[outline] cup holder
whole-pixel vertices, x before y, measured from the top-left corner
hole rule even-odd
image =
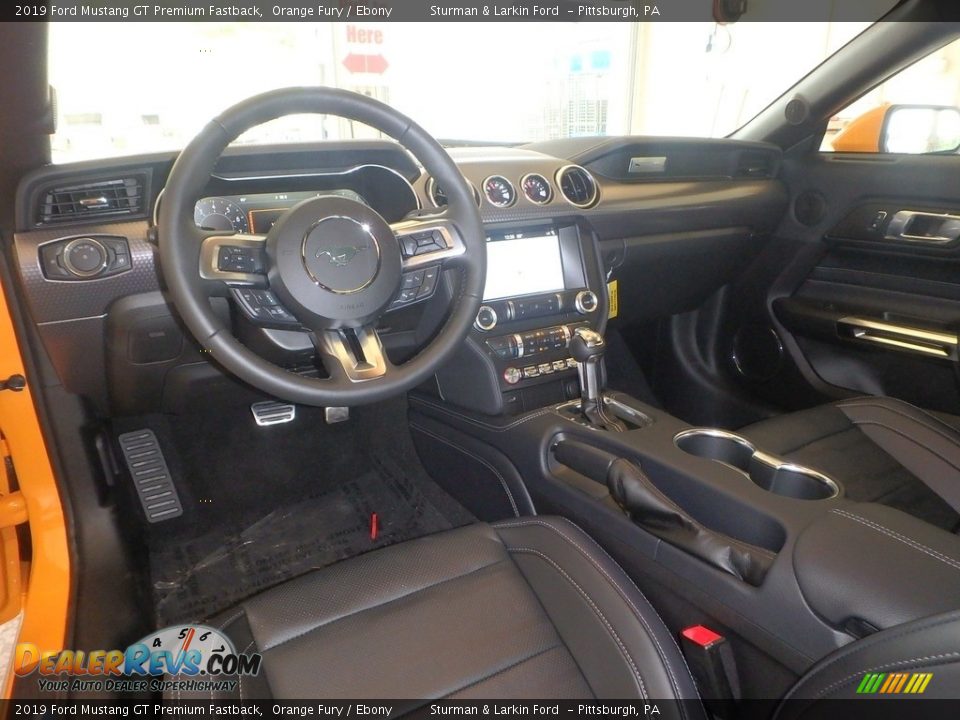
[[[757,449],[750,441],[736,434],[717,429],[692,429],[676,434],[674,441],[677,447],[688,454],[722,463],[737,470],[748,477],[755,484],[765,490],[775,494],[796,499],[811,500],[829,499],[839,495],[840,489],[834,480],[812,469],[786,461]]]

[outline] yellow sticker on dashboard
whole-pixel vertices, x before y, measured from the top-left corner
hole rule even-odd
[[[607,283],[608,289],[608,319],[616,318],[618,314],[618,280],[612,280]]]

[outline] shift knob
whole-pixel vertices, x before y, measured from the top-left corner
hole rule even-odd
[[[622,431],[626,429],[620,421],[607,413],[603,396],[603,380],[601,365],[606,348],[605,340],[601,334],[587,327],[577,327],[568,346],[571,355],[577,364],[581,393],[580,412],[591,426],[614,431]]]
[[[604,338],[601,334],[589,328],[583,327],[577,327],[569,344],[569,350],[573,359],[579,363],[583,363],[602,356],[605,352],[606,347]]]

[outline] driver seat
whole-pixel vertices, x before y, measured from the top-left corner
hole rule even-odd
[[[261,653],[261,670],[257,676],[234,676],[237,682],[229,694],[176,692],[170,699],[391,699],[398,715],[421,706],[426,698],[473,700],[489,699],[610,698],[682,701],[661,706],[662,714],[682,720],[705,720],[706,716],[689,670],[671,634],[639,590],[605,551],[571,522],[557,518],[535,517],[468,526],[373,551],[290,580],[247,600],[208,623],[223,630],[240,653]],[[780,720],[824,717],[824,699],[861,698],[858,689],[866,673],[930,673],[935,676],[924,697],[956,699],[960,681],[960,609],[891,627],[839,648],[809,669],[773,713]],[[227,680],[231,677],[197,675],[173,680]],[[850,714],[845,704],[832,706],[839,717]]]
[[[272,698],[545,698],[556,697],[685,698],[686,720],[703,717],[694,682],[675,642],[658,615],[626,574],[600,547],[573,524],[558,518],[539,517],[468,526],[383,548],[295,578],[247,600],[206,624],[222,629],[240,652],[259,652],[263,657],[259,676],[239,676],[235,691],[218,697],[233,699]]]

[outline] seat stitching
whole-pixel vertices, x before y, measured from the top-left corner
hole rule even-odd
[[[322,623],[284,640],[279,643],[262,648],[262,652],[273,650],[295,640],[301,638],[322,628],[327,627],[339,621],[359,615],[366,612],[378,609],[412,596],[456,580],[462,579],[492,567],[505,563],[505,558],[458,575],[453,576],[397,596],[380,603],[348,613]]]
[[[219,626],[219,630],[226,632],[226,627],[245,615],[245,609],[241,608]],[[213,683],[210,684],[210,700],[215,700]],[[251,635],[253,634],[251,627]],[[242,685],[241,687],[241,694],[242,692]]]
[[[496,475],[500,482],[502,488],[507,496],[515,517],[519,517],[520,513],[514,497],[505,479],[499,471],[483,458],[473,453],[467,449],[446,439],[415,423],[410,423],[410,427],[430,436],[456,450],[458,450],[478,461]]]
[[[848,676],[818,691],[817,696],[818,698],[830,693],[864,674],[898,667],[914,665],[914,664],[933,660],[940,660],[948,658],[960,658],[960,652],[953,652],[904,660],[892,661],[888,663],[859,671]]]
[[[893,403],[888,404],[868,399],[863,399],[837,403],[837,407],[873,407],[888,411],[901,416],[924,427],[941,436],[955,445],[959,443],[956,437],[951,437],[950,432],[956,433],[957,431],[922,408],[902,401],[906,405],[915,410],[926,418],[917,418],[910,415]]]
[[[242,702],[243,698],[243,675],[238,673],[239,683],[239,698]],[[240,654],[246,654],[254,645],[256,641],[253,638],[248,645]]]
[[[907,434],[887,424],[877,421],[869,421],[865,420],[861,421],[855,420],[850,420],[853,424],[858,426],[865,425],[870,425],[884,428],[897,435],[905,439],[916,446],[925,450],[941,460],[955,470],[960,471],[960,467],[950,460],[926,445]]]
[[[500,675],[511,671],[525,663],[554,650],[565,648],[560,644],[556,644],[551,646],[537,651],[489,674],[451,691],[442,697],[446,698],[469,689],[479,684],[487,681]]]
[[[222,631],[226,631],[227,626],[231,624],[241,617],[245,614],[246,610],[242,608],[235,613],[226,620],[221,624],[219,625],[218,629]]]
[[[643,699],[648,697],[643,679],[635,662],[624,644],[602,612],[589,595],[576,581],[567,574],[559,564],[542,552],[533,548],[508,546],[507,549],[512,552],[533,554],[548,562],[563,577],[580,592],[581,596],[586,600],[595,613],[601,620],[608,632],[615,641],[624,657],[631,667]]]
[[[871,649],[875,646],[881,644],[881,642],[873,642],[868,638],[847,646],[838,651],[836,656],[817,670],[815,674],[809,674],[798,682],[787,694],[783,699],[785,701],[791,698],[804,683],[809,683],[817,674],[821,674],[829,668],[838,663],[861,651],[865,647]],[[950,612],[949,617],[938,619],[934,622],[925,622],[917,627],[912,627],[906,630],[888,630],[885,637],[881,638],[882,642],[889,642],[903,638],[913,634],[926,631],[939,626],[955,623],[960,615],[956,612]]]
[[[576,548],[607,580],[617,591],[621,598],[626,602],[645,629],[648,635],[653,642],[666,669],[677,698],[681,699],[681,694],[677,680],[669,660],[663,648],[650,625],[628,595],[616,581],[582,546],[554,525],[538,519],[534,519],[520,523],[506,524],[497,524],[497,527],[520,527],[528,525],[539,525],[550,529]],[[651,606],[658,619],[662,620],[657,612]],[[686,717],[686,712],[681,708],[681,715]],[[642,593],[636,588],[638,593],[643,597]]]
[[[884,526],[857,515],[841,509],[833,509],[831,512],[857,522],[873,529],[901,542],[942,562],[960,571],[960,563],[946,555]]]

